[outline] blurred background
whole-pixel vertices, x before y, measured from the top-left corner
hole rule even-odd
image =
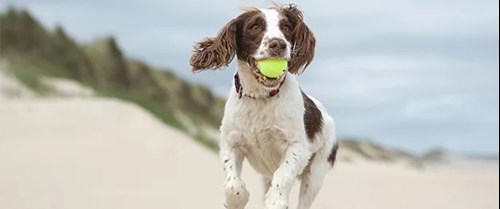
[[[222,26],[240,13],[240,9],[248,6],[271,7],[270,1],[212,1],[190,0],[181,1],[149,0],[138,1],[116,0],[1,0],[0,5],[0,208],[170,208],[174,209],[223,208],[222,193],[223,173],[216,153],[218,132],[225,100],[231,87],[235,66],[216,72],[191,73],[189,60],[194,42],[216,35]],[[434,0],[310,1],[298,0],[293,2],[303,10],[306,22],[315,34],[318,42],[315,60],[299,79],[303,89],[320,100],[336,120],[341,146],[339,162],[329,176],[314,208],[319,209],[389,208],[486,209],[498,208],[499,86],[499,2],[495,0]],[[263,208],[260,178],[250,169],[246,169],[247,185],[253,193],[249,209]]]

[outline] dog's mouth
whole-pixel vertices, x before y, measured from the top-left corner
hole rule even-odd
[[[257,81],[261,84],[266,87],[274,87],[278,86],[284,77],[286,73],[278,77],[274,78],[268,77],[262,74],[258,68],[257,66],[257,62],[258,60],[253,59],[248,62],[250,66],[252,73]]]

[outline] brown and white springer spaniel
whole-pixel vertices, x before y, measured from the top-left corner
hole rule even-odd
[[[221,127],[220,154],[224,164],[227,177],[225,184],[225,207],[229,209],[243,209],[248,202],[249,194],[241,177],[242,164],[245,158],[256,171],[263,176],[266,193],[265,202],[266,209],[289,209],[289,194],[297,177],[301,183],[298,209],[309,209],[320,189],[327,173],[334,164],[337,148],[334,120],[327,113],[325,109],[317,100],[301,91],[296,77],[312,62],[315,51],[315,37],[303,21],[302,12],[294,5],[276,5],[269,9],[248,8],[242,14],[225,25],[216,37],[204,40],[196,44],[190,62],[194,72],[207,69],[217,69],[227,66],[236,55],[238,65],[233,87],[227,101]],[[270,58],[279,58],[289,60],[289,71],[275,79],[268,78],[260,73],[256,66],[256,61]]]

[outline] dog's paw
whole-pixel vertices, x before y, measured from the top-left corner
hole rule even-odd
[[[239,178],[235,178],[227,181],[225,185],[225,193],[226,199],[225,204],[224,204],[227,209],[243,209],[247,203],[249,198],[249,192],[246,190],[244,182],[240,179]]]
[[[265,202],[265,209],[288,209],[289,204],[288,203],[288,194],[285,194],[278,189],[272,188],[271,188],[266,195]]]

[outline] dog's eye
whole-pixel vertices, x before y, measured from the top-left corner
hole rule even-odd
[[[248,28],[252,31],[258,31],[260,28],[259,24],[253,24]]]
[[[292,29],[290,25],[284,25],[283,27],[282,25],[282,30],[286,32],[291,32]]]

